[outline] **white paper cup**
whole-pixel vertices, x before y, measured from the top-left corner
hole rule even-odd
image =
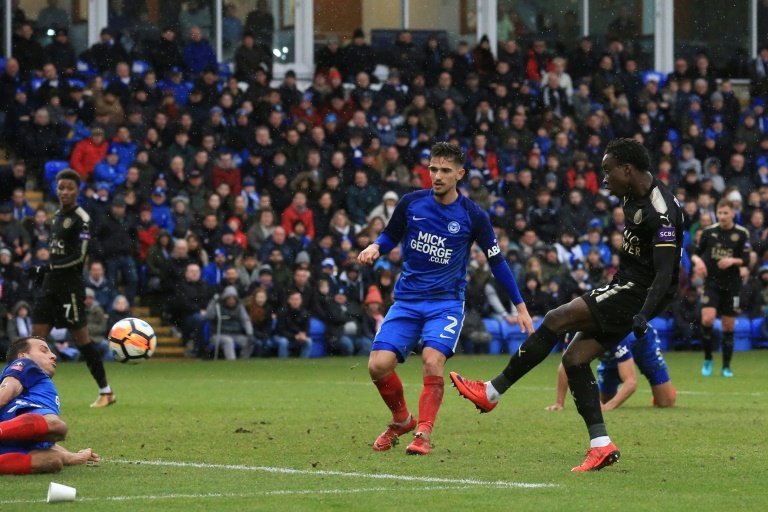
[[[72,501],[74,501],[76,497],[76,488],[57,483],[51,482],[48,489],[47,502],[50,503]]]

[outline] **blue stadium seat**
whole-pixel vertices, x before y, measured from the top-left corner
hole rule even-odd
[[[50,190],[53,197],[57,196],[56,195],[56,187],[55,178],[58,172],[69,167],[69,161],[60,161],[54,160],[47,162],[44,166],[44,178],[45,182],[49,184]]]
[[[735,318],[734,331],[734,351],[747,351],[752,349],[752,327],[750,319],[745,316],[739,316]],[[720,337],[722,341],[721,332],[722,334],[722,323],[720,318],[716,319],[713,327]]]
[[[219,79],[223,81],[227,81],[232,74],[232,68],[229,63],[223,62],[218,64],[218,71]]]
[[[502,347],[502,340],[503,340],[501,323],[494,318],[484,318],[483,321],[487,330],[491,336],[491,340],[489,343],[489,354],[497,354],[501,353]]]
[[[312,340],[312,347],[310,355],[310,358],[318,358],[326,356],[326,347],[324,335],[325,331],[325,326],[322,321],[314,317],[310,317],[310,321],[309,336]]]
[[[760,317],[751,320],[751,330],[752,348],[768,348],[768,339],[763,336],[763,332],[764,318]]]

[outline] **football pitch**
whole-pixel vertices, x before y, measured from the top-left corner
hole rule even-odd
[[[446,372],[446,393],[433,436],[434,452],[424,457],[405,455],[406,438],[390,452],[374,453],[369,445],[386,426],[390,415],[368,378],[365,358],[188,362],[151,361],[135,366],[108,364],[107,370],[118,397],[117,405],[101,410],[88,409],[97,391],[84,364],[60,364],[55,378],[62,400],[62,414],[71,429],[65,446],[73,451],[90,446],[104,458],[98,467],[66,467],[61,474],[0,478],[0,512],[25,511],[43,508],[49,481],[77,487],[77,501],[55,505],[63,510],[163,511],[326,510],[420,511],[431,510],[697,510],[768,510],[768,351],[736,352],[733,379],[723,379],[718,375],[705,379],[700,376],[701,353],[666,353],[679,406],[665,411],[651,408],[649,384],[639,375],[638,391],[621,408],[605,413],[609,433],[622,451],[621,463],[598,472],[571,475],[570,468],[582,462],[588,443],[586,429],[569,398],[562,413],[543,410],[553,402],[557,356],[551,356],[510,390],[491,414],[480,414],[452,388]],[[495,376],[506,363],[508,356],[456,356],[446,366],[474,379]],[[410,410],[417,412],[421,381],[421,361],[414,356],[399,368]]]

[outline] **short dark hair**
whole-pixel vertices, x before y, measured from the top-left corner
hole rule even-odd
[[[645,147],[634,139],[628,138],[619,138],[611,141],[606,148],[605,153],[613,156],[619,164],[630,164],[640,171],[645,172],[650,170],[651,165],[649,153]]]
[[[81,178],[79,174],[73,169],[68,168],[60,171],[56,174],[55,181],[57,184],[61,180],[71,180],[76,182],[78,189],[81,184]]]
[[[6,361],[10,362],[16,359],[19,353],[25,352],[29,350],[29,340],[34,339],[39,339],[45,341],[45,338],[37,336],[27,336],[18,338],[11,342],[6,353]]]
[[[464,151],[457,145],[444,142],[438,142],[431,147],[431,157],[441,157],[449,159],[462,166],[464,165],[465,157]]]
[[[723,198],[718,201],[717,205],[717,209],[724,207],[730,208],[731,210],[735,210],[735,206],[733,201],[727,198]]]

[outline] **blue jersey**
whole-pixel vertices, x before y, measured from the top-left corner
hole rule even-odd
[[[33,361],[27,358],[19,358],[7,365],[0,377],[0,383],[7,377],[17,378],[23,387],[21,394],[0,409],[0,420],[6,420],[26,412],[45,411],[44,414],[60,414],[60,402],[57,390],[51,378]]]
[[[473,242],[477,242],[487,256],[491,267],[504,260],[487,213],[469,199],[461,195],[451,204],[445,206],[436,200],[431,189],[425,189],[404,195],[396,207],[392,216],[383,233],[394,244],[402,242],[403,269],[394,289],[395,300],[463,300],[470,252]]]

